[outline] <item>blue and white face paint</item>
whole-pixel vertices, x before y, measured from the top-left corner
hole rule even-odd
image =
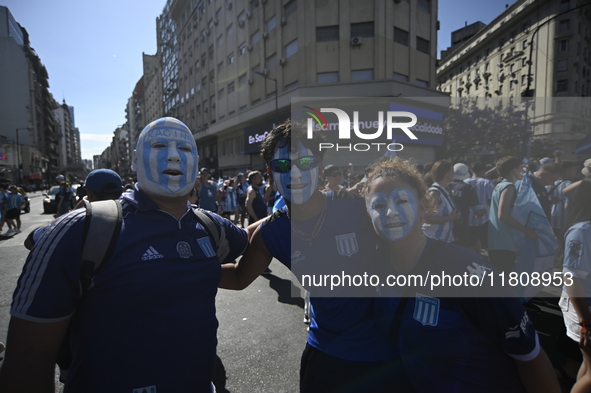
[[[198,157],[196,144],[192,134],[186,125],[174,118],[166,117],[157,120],[146,126],[139,136],[132,165],[132,169],[137,171],[138,186],[141,190],[153,195],[168,197],[169,196],[180,196],[189,194],[194,186],[197,175]]]
[[[369,198],[367,207],[374,227],[378,235],[389,241],[397,241],[403,239],[410,231],[414,225],[418,216],[418,210],[416,198],[412,192],[406,188],[396,188],[387,195],[381,192],[375,193]]]
[[[303,171],[292,163],[299,158],[313,156],[312,151],[304,146],[302,143],[298,143],[298,150],[290,152],[289,145],[282,147],[276,149],[273,159],[288,159],[292,160],[291,172],[285,173],[272,172],[274,182],[281,195],[287,200],[295,204],[305,204],[317,188],[319,179],[319,167],[317,166],[307,171]]]

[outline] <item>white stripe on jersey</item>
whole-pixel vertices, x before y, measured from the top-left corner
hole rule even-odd
[[[474,227],[482,225],[489,221],[489,216],[490,206],[488,201],[492,199],[492,195],[494,188],[494,183],[488,179],[480,178],[469,178],[464,180],[464,182],[472,186],[475,190],[477,194],[480,204],[486,209],[486,214],[482,217],[479,220],[472,209],[470,209],[469,220],[469,226]]]
[[[25,264],[26,270],[23,271],[21,278],[22,282],[17,293],[15,293],[12,309],[16,312],[22,314],[27,314],[29,308],[32,303],[43,277],[49,261],[58,244],[71,227],[83,217],[86,215],[86,209],[78,209],[71,213],[60,217],[44,235],[31,253],[30,258],[30,263]]]

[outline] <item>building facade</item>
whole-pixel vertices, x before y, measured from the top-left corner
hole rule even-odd
[[[173,22],[163,23],[164,14],[158,19],[159,37],[164,26],[176,32],[176,40],[159,39],[159,52],[163,52],[162,61],[165,114],[175,114],[194,132],[200,155],[200,165],[231,175],[248,168],[264,169],[259,153],[259,143],[250,143],[255,135],[262,134],[290,116],[290,98],[295,97],[392,97],[400,95],[408,97],[442,96],[436,92],[437,0],[368,1],[364,2],[335,0],[174,0],[167,3],[166,11]],[[425,155],[421,161],[430,161],[435,156],[431,148],[421,149],[417,146],[409,148],[409,154]],[[171,41],[177,46],[177,55],[166,58],[164,52]],[[177,69],[178,76],[173,86],[167,80],[167,72]],[[167,91],[178,92],[173,107]]]
[[[513,104],[525,110],[531,122],[534,137],[545,136],[560,143],[568,159],[583,159],[572,153],[577,142],[588,133],[585,126],[590,120],[591,103],[588,98],[591,92],[591,6],[579,7],[586,2],[575,0],[518,0],[486,26],[478,25],[477,32],[466,41],[448,48],[437,69],[437,89],[454,97],[511,98]],[[459,35],[463,33],[461,29],[453,33]],[[474,29],[475,24],[465,27]]]

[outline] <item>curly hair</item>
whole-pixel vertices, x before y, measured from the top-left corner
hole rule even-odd
[[[311,150],[313,155],[322,159],[324,152],[319,149],[319,143],[324,142],[324,137],[318,132],[314,132],[312,140],[306,137],[306,128],[301,122],[293,122],[293,127],[290,119],[287,119],[286,122],[271,130],[262,143],[261,150],[261,154],[267,166],[273,158],[276,149],[287,146],[291,147],[292,138],[302,143],[307,148]]]
[[[419,172],[416,167],[411,161],[402,159],[398,157],[394,158],[390,157],[381,157],[370,166],[370,170],[364,190],[364,193],[367,197],[371,183],[379,178],[396,178],[408,184],[415,192],[419,201],[424,201],[426,209],[430,212],[435,208],[432,200],[428,194],[428,186],[422,181],[422,176]]]

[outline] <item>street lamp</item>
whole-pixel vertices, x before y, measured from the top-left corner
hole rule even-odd
[[[531,72],[533,63],[532,59],[533,53],[533,41],[536,35],[540,29],[542,27],[550,21],[560,16],[575,10],[586,6],[591,5],[591,1],[573,8],[558,14],[548,19],[542,23],[537,26],[532,35],[530,41],[529,46],[530,48],[529,59],[527,62],[528,66],[527,81],[527,85],[526,89],[521,96],[526,97],[533,97],[534,92],[530,90],[531,86],[531,81],[533,80]]]
[[[268,77],[268,76],[258,71],[253,71],[257,74],[265,78],[266,79],[271,80],[274,82],[275,86],[275,106],[276,128],[279,124],[279,120],[278,103],[278,94],[277,79],[275,78]]]
[[[16,128],[15,135],[16,133],[17,163],[17,181],[18,185],[22,185],[21,173],[20,168],[22,164],[21,162],[20,153],[19,132],[21,130],[30,130],[31,128],[32,127],[29,127],[25,128]]]

